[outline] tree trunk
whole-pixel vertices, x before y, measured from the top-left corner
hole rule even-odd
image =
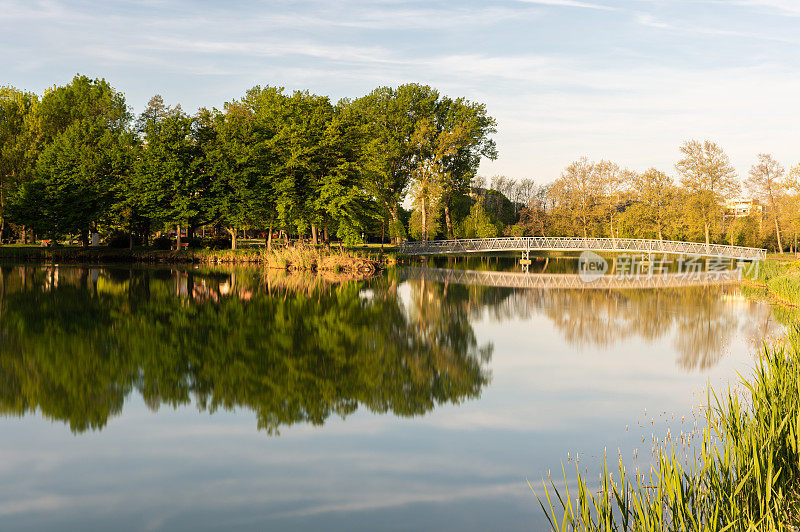
[[[134,238],[133,231],[130,231],[129,234],[129,250],[132,250],[133,248],[134,242]]]
[[[312,232],[312,245],[316,247],[318,244],[318,230],[316,226],[312,224],[311,228]]]
[[[612,241],[612,247],[614,247],[615,240],[615,236],[613,218],[613,214],[611,214],[610,219],[610,237]]]
[[[782,244],[780,231],[777,213],[776,213],[774,217],[776,234],[778,250],[778,253],[783,253],[783,248]]]
[[[445,220],[447,229],[448,237],[453,240],[455,237],[452,225],[450,213],[449,204],[445,202],[444,206]]]
[[[268,234],[266,242],[268,252],[272,250],[272,232],[273,224],[274,223],[270,222],[268,230]]]
[[[237,229],[235,228],[226,228],[226,229],[231,236],[231,249],[236,251],[237,247]]]
[[[427,216],[426,201],[423,195],[422,202],[421,214],[422,218],[422,241],[428,241],[427,226]]]
[[[181,227],[180,225],[176,225],[176,249],[179,250],[181,249],[181,243],[182,245],[181,238]]]
[[[710,244],[710,228],[708,222],[704,222],[705,234],[705,242],[707,246]]]
[[[81,229],[80,234],[80,238],[82,246],[82,247],[87,248],[89,245],[88,229]]]
[[[392,244],[396,244],[399,242],[400,236],[392,233],[396,231],[396,228],[400,223],[398,210],[397,205],[390,206],[388,202],[385,202],[385,205],[389,213],[391,218],[390,229],[390,237]]]

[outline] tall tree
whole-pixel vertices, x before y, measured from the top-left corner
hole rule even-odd
[[[704,226],[705,240],[706,244],[710,244],[710,233],[712,225],[720,213],[721,209],[721,204],[735,196],[739,190],[737,175],[728,157],[720,146],[713,142],[708,140],[701,142],[697,140],[691,140],[684,143],[681,147],[682,159],[677,163],[676,167],[681,177],[681,183],[689,193],[692,207],[700,217]]]
[[[584,157],[571,163],[562,173],[561,177],[555,182],[550,190],[556,210],[557,215],[569,220],[571,226],[577,225],[583,234],[584,238],[588,237],[590,224],[592,225],[596,217],[597,206],[602,189],[597,180],[597,174],[594,163]]]
[[[525,194],[525,206],[521,212],[520,217],[520,222],[524,232],[532,236],[545,236],[549,230],[551,225],[551,217],[548,211],[550,190],[549,186],[544,185],[540,186],[535,185],[532,180],[529,180],[532,186],[530,191]]]
[[[6,220],[6,204],[8,196],[13,196],[21,183],[32,179],[34,166],[38,152],[30,141],[26,122],[30,121],[33,107],[38,103],[38,99],[34,94],[18,90],[12,87],[0,87],[0,235],[2,235]]]
[[[630,172],[621,170],[619,165],[610,161],[602,160],[594,164],[594,178],[596,186],[599,190],[599,209],[604,219],[608,224],[610,238],[615,240],[615,218],[624,192],[629,185],[630,177]]]
[[[675,200],[673,192],[674,184],[672,177],[652,167],[645,172],[632,174],[632,188],[637,202],[641,209],[637,209],[639,221],[651,225],[659,240],[663,240],[668,215]]]
[[[416,151],[411,140],[420,119],[433,115],[439,95],[432,87],[415,84],[406,84],[396,88],[382,87],[352,102],[353,110],[361,119],[363,140],[361,164],[370,192],[381,205],[390,218],[390,233],[394,241],[404,239],[404,231],[399,212],[400,207],[407,194],[415,165],[418,160]]]
[[[361,234],[365,231],[369,222],[380,220],[380,210],[368,191],[369,187],[364,178],[359,158],[360,140],[358,124],[350,109],[347,101],[336,105],[332,119],[328,122],[321,140],[321,166],[323,170],[315,200],[315,211],[322,213],[335,229],[337,237],[347,244],[356,244],[362,242]]]
[[[51,233],[80,232],[84,245],[88,244],[88,231],[97,229],[97,224],[105,220],[115,201],[116,183],[126,178],[129,170],[132,138],[126,129],[131,118],[123,95],[115,90],[105,80],[76,76],[70,84],[47,91],[31,117],[31,145],[41,147],[41,154],[38,158],[34,178],[22,186],[14,200],[14,210],[23,223]]]
[[[496,120],[488,115],[485,105],[470,101],[463,98],[453,99],[443,96],[436,107],[436,120],[438,124],[439,136],[436,153],[441,179],[441,197],[448,236],[452,238],[454,233],[451,209],[458,197],[469,192],[469,186],[483,158],[494,160],[498,155],[496,144],[491,137],[496,131]]]
[[[770,154],[758,154],[758,161],[751,168],[745,184],[754,198],[768,205],[772,214],[779,253],[783,253],[783,247],[779,220],[781,200],[785,192],[785,185],[783,181],[785,172],[784,168]]]
[[[456,174],[457,170],[450,162],[462,148],[467,139],[466,129],[459,124],[449,129],[440,129],[430,120],[422,119],[412,137],[412,145],[416,148],[418,160],[413,171],[412,188],[414,192],[414,203],[420,210],[421,217],[422,239],[427,241],[431,214],[437,213],[441,203],[451,199],[444,197],[464,188]],[[445,206],[446,221],[449,235],[453,235],[449,207]]]
[[[216,199],[211,188],[215,183],[212,174],[207,170],[200,138],[208,138],[210,119],[204,115],[204,121],[200,121],[201,112],[197,118],[190,117],[176,107],[169,112],[144,120],[144,148],[134,165],[136,188],[142,208],[148,215],[153,225],[162,229],[170,225],[177,225],[178,242],[183,227],[196,227],[215,220]]]

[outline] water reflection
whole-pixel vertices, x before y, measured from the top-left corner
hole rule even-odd
[[[663,435],[666,415],[688,416],[708,382],[724,385],[750,367],[752,351],[744,339],[780,331],[792,316],[746,298],[739,286],[644,290],[602,290],[520,289],[413,278],[402,268],[374,279],[354,281],[340,276],[287,275],[251,269],[3,266],[0,273],[0,410],[6,415],[0,447],[0,509],[4,530],[459,530],[547,528],[524,478],[535,480],[578,451],[589,468],[600,464],[602,448],[647,458],[642,436]],[[643,411],[665,413],[644,429],[639,424]],[[63,424],[82,434],[75,438]]]
[[[679,355],[676,364],[684,370],[705,370],[715,365],[724,354],[731,339],[740,330],[755,345],[781,334],[797,317],[795,312],[773,313],[770,307],[743,296],[738,286],[730,284],[730,278],[713,273],[702,275],[680,283],[680,277],[666,283],[659,275],[653,279],[657,288],[646,288],[648,276],[639,281],[627,279],[617,288],[609,287],[614,283],[588,285],[576,275],[532,275],[517,273],[493,273],[444,269],[413,268],[402,272],[406,278],[429,282],[436,280],[452,293],[452,284],[461,287],[461,299],[469,302],[469,311],[475,320],[487,311],[498,322],[545,315],[570,345],[580,348],[592,346],[606,348],[639,338],[651,343],[670,339]],[[629,288],[637,284],[643,288]]]
[[[2,284],[0,366],[0,408],[5,415],[21,416],[37,410],[50,419],[66,422],[75,432],[104,427],[109,418],[120,413],[127,395],[137,389],[151,409],[193,402],[206,411],[247,407],[257,414],[259,428],[271,433],[295,423],[323,424],[332,413],[343,417],[362,407],[374,412],[408,416],[422,415],[438,405],[476,398],[489,380],[490,345],[478,345],[463,307],[440,300],[434,316],[429,292],[422,290],[409,310],[396,295],[396,284],[384,277],[368,282],[334,285],[318,277],[306,283],[299,277],[286,278],[251,270],[223,272],[193,270],[90,268],[45,268],[17,266],[0,268]]]
[[[486,315],[497,323],[543,316],[571,347],[610,347],[637,338],[650,342],[671,342],[677,354],[676,365],[685,371],[707,370],[718,362],[731,338],[739,332],[757,342],[784,329],[768,306],[749,302],[736,287],[711,285],[684,288],[597,290],[523,289],[455,283],[402,269],[370,280],[353,281],[341,276],[292,275],[254,269],[193,269],[93,267],[45,267],[9,264],[0,268],[0,413],[19,416],[34,412],[68,424],[74,432],[101,428],[122,411],[127,397],[136,390],[152,410],[192,403],[207,412],[245,408],[256,412],[258,427],[271,434],[297,423],[323,424],[333,414],[344,418],[359,409],[408,417],[423,415],[443,404],[456,404],[479,397],[491,379],[489,365],[494,345],[479,342],[472,325]],[[787,313],[784,323],[795,318]]]

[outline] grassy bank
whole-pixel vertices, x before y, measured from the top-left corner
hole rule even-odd
[[[757,270],[747,277],[748,281],[764,289],[764,295],[776,303],[793,306],[800,306],[800,262],[793,260],[784,260],[771,258],[761,263]]]
[[[613,474],[606,466],[600,477],[599,487],[590,484],[578,469],[578,479],[571,489],[558,490],[552,482],[544,487],[540,501],[549,518],[553,530],[626,531],[751,531],[790,530],[799,523],[800,494],[800,334],[795,330],[784,344],[763,350],[759,363],[749,378],[742,378],[739,392],[729,389],[721,396],[709,390],[699,444],[693,444],[692,454],[685,448],[679,452],[675,443],[661,443],[656,449],[656,466],[647,474],[631,473],[620,463]]]
[[[358,272],[365,273],[377,271],[394,262],[394,256],[377,251],[342,248],[328,248],[299,245],[268,250],[264,247],[233,250],[213,250],[207,249],[172,251],[165,251],[146,248],[120,249],[101,247],[90,248],[74,247],[63,247],[47,248],[28,246],[0,246],[0,259],[19,261],[111,263],[116,262],[155,263],[248,264],[258,264],[269,268],[293,270],[344,272]]]

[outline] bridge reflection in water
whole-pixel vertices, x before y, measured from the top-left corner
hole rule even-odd
[[[532,274],[526,273],[410,267],[402,269],[401,276],[408,280],[422,279],[442,283],[511,288],[534,288],[599,290],[677,288],[736,283],[742,279],[742,270],[648,274],[618,275],[606,275],[588,278],[579,274]]]

